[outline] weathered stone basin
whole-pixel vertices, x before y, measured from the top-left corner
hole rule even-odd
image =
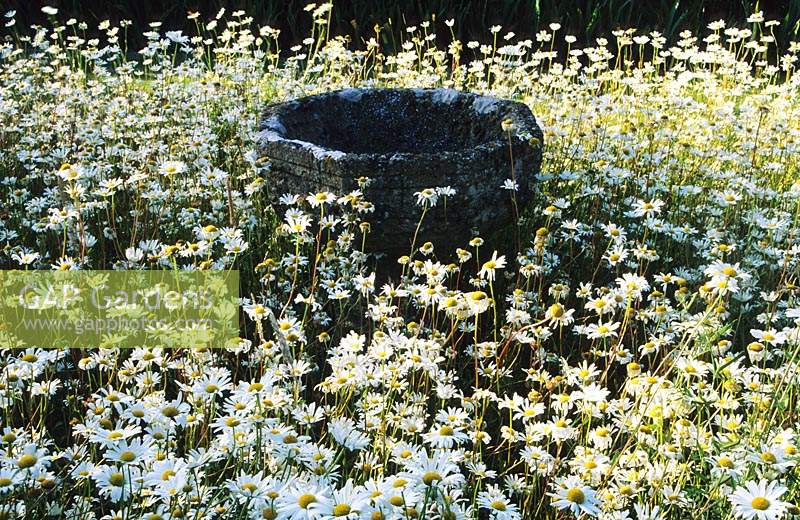
[[[501,188],[505,180],[513,176],[519,186],[516,197],[518,207],[522,209],[531,198],[533,180],[541,161],[542,134],[530,110],[520,103],[446,89],[347,89],[268,106],[264,112],[259,135],[259,153],[272,161],[270,194],[275,204],[283,193],[307,194],[325,190],[341,195],[358,188],[356,178],[370,177],[373,181],[365,191],[366,198],[375,205],[375,212],[365,218],[372,224],[366,243],[371,250],[397,256],[408,254],[421,211],[414,194],[426,188],[450,186],[457,192],[439,203],[426,215],[417,240],[417,247],[426,241],[432,241],[439,256],[450,257],[456,247],[464,247],[475,234],[487,237],[493,231],[511,222],[514,217],[511,192]],[[510,133],[501,127],[505,119],[513,120],[514,128]]]

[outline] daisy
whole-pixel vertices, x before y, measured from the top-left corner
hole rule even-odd
[[[130,465],[137,465],[152,457],[155,452],[150,439],[146,438],[144,440],[136,438],[131,441],[123,440],[116,444],[109,447],[105,455],[106,459],[123,466]]]
[[[594,323],[590,324],[585,328],[589,339],[595,339],[613,337],[617,336],[616,330],[620,327],[620,323],[616,322],[602,323]]]
[[[240,503],[247,503],[254,500],[258,501],[266,497],[267,488],[267,484],[261,472],[254,475],[250,475],[241,471],[235,480],[228,480],[226,486],[233,496],[237,498]]]
[[[613,312],[615,305],[612,297],[607,295],[601,297],[589,299],[586,304],[585,309],[592,310],[599,315],[608,313]]]
[[[438,191],[432,188],[427,188],[413,194],[417,199],[417,205],[430,208],[435,207],[438,200]]]
[[[299,482],[285,491],[277,498],[276,502],[278,515],[282,518],[294,520],[312,520],[324,517],[323,511],[332,509],[330,496],[327,488],[301,482]]]
[[[423,436],[426,443],[436,448],[451,448],[455,445],[461,444],[467,441],[470,437],[460,428],[445,424],[438,427],[434,426],[429,432],[424,434]]]
[[[124,469],[110,466],[101,466],[93,477],[97,484],[99,491],[102,496],[106,496],[113,502],[118,502],[129,498],[135,485],[132,483],[139,473],[135,467],[128,466]]]
[[[215,373],[208,373],[194,383],[192,390],[193,395],[206,399],[214,398],[222,392],[227,391],[231,386],[230,378],[228,374],[223,372],[217,372]]]
[[[12,258],[18,263],[22,265],[29,265],[33,263],[40,258],[40,254],[35,252],[21,252],[12,254]]]
[[[663,201],[656,199],[648,201],[638,199],[634,204],[633,210],[630,212],[630,216],[637,217],[651,217],[660,213],[664,205]]]
[[[348,480],[343,487],[333,491],[330,501],[322,502],[319,509],[321,514],[328,517],[339,518],[358,518],[362,511],[369,502],[370,494],[361,486],[355,486],[352,480]]]
[[[779,345],[785,342],[787,338],[785,333],[771,329],[766,330],[753,329],[749,330],[752,336],[761,342],[771,345]]]
[[[740,478],[744,469],[741,461],[731,453],[723,453],[713,457],[713,464],[711,470],[713,476],[718,477],[728,477],[736,479]]]
[[[444,197],[451,197],[455,195],[456,193],[456,189],[450,186],[444,186],[440,187],[437,187],[436,190],[438,195]]]
[[[664,518],[661,512],[660,506],[649,507],[648,505],[634,504],[634,510],[636,514],[636,520],[661,520]]]
[[[519,191],[519,185],[517,182],[512,179],[506,179],[500,187],[505,190],[512,191]]]
[[[335,440],[340,444],[350,450],[357,451],[366,448],[370,443],[370,438],[357,429],[355,423],[350,419],[346,417],[338,417],[333,419],[329,422],[328,429]]]
[[[322,191],[324,192],[313,193],[309,194],[306,199],[310,206],[314,208],[328,204],[333,202],[336,200],[336,196],[332,192]]]
[[[517,520],[521,518],[518,508],[495,486],[489,486],[488,491],[481,492],[478,496],[478,505],[482,508],[488,510],[494,519],[501,520]]]
[[[738,486],[728,498],[732,505],[735,516],[743,519],[776,520],[784,516],[789,504],[780,500],[781,496],[787,491],[786,487],[775,481],[767,481],[762,479],[757,483],[752,481],[746,482],[744,486]]]
[[[485,262],[478,274],[481,279],[486,278],[491,281],[495,281],[495,270],[504,268],[506,264],[505,256],[497,256],[497,251],[494,251],[491,259]]]
[[[501,120],[501,127],[504,132],[512,132],[516,130],[516,125],[513,119],[509,118],[508,118]]]
[[[34,444],[30,443],[25,445],[21,452],[17,454],[16,458],[11,460],[14,468],[20,470],[24,473],[29,472],[33,474],[43,471],[47,468],[52,460],[52,456],[48,455],[47,448],[41,448]]]
[[[545,314],[545,319],[549,320],[552,324],[560,326],[566,326],[570,324],[574,321],[573,315],[575,311],[574,309],[566,309],[561,303],[553,303],[548,309]]]
[[[21,482],[25,477],[20,473],[6,469],[2,469],[0,472],[0,496],[10,493],[14,490],[15,486]]]
[[[82,167],[76,164],[75,165],[64,163],[60,168],[57,174],[62,180],[69,182],[77,181],[79,179],[84,175],[84,171]]]
[[[164,161],[159,167],[159,174],[171,177],[183,173],[186,169],[185,163],[178,161]]]
[[[466,303],[470,310],[474,314],[480,314],[488,310],[491,304],[491,300],[485,292],[481,291],[474,291],[466,294]]]
[[[443,450],[442,452],[435,452],[430,456],[425,452],[420,453],[416,459],[411,461],[407,467],[409,476],[424,486],[430,487],[441,486],[455,487],[459,486],[464,482],[464,478],[461,474],[457,465],[451,461],[452,454]]]
[[[785,452],[780,445],[771,445],[763,444],[760,451],[752,453],[747,457],[748,460],[757,464],[764,469],[771,469],[776,470],[782,474],[786,472],[797,463],[794,459],[785,459]]]
[[[575,476],[571,476],[563,480],[556,488],[556,492],[547,494],[555,499],[551,504],[561,510],[569,510],[577,517],[586,514],[590,516],[596,516],[599,512],[598,506],[598,501],[595,496],[595,491],[585,485],[581,479]]]

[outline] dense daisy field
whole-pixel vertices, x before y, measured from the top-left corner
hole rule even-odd
[[[771,33],[776,25],[756,14],[736,29],[716,22],[700,35],[682,33],[678,42],[628,29],[580,50],[556,23],[533,40],[520,41],[500,27],[486,28],[492,45],[437,39],[428,23],[408,29],[402,52],[385,56],[374,40],[362,51],[326,31],[329,4],[308,7],[317,24],[302,46],[279,50],[276,29],[256,26],[242,11],[196,16],[197,34],[101,24],[102,39],[85,38],[86,25],[48,9],[53,25],[23,29],[6,13],[0,53],[0,261],[2,269],[240,270],[242,282],[242,338],[226,349],[2,349],[0,357],[0,518],[132,519],[551,519],[788,518],[798,514],[798,397],[800,390],[800,82],[794,71],[800,45],[776,50]],[[269,206],[270,163],[255,152],[259,114],[264,104],[349,86],[448,87],[518,100],[530,106],[544,132],[544,158],[535,200],[517,226],[521,251],[494,251],[491,237],[474,237],[445,264],[435,244],[421,244],[405,258],[377,260],[360,249],[373,214],[361,191],[286,195],[291,209],[276,215]],[[419,217],[432,205],[446,203],[447,186],[430,186],[407,211]],[[384,285],[382,269],[399,259],[403,278]],[[146,30],[146,48],[127,48],[126,33]]]

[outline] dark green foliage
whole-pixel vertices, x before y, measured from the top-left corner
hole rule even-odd
[[[513,31],[521,38],[532,38],[552,22],[560,22],[564,33],[576,35],[579,45],[592,45],[596,37],[609,37],[614,29],[637,27],[639,33],[657,29],[671,41],[685,28],[698,34],[711,21],[725,19],[730,25],[745,26],[747,16],[762,9],[767,19],[777,19],[782,23],[774,31],[780,48],[785,48],[789,41],[796,39],[800,28],[800,0],[716,0],[414,0],[380,1],[368,0],[334,0],[332,34],[350,36],[357,45],[374,36],[376,24],[381,26],[381,44],[386,51],[393,51],[403,28],[428,20],[455,19],[454,31],[461,40],[490,41],[489,26],[502,25],[503,33]],[[224,6],[228,12],[243,10],[259,25],[267,24],[282,30],[280,44],[285,48],[302,41],[310,32],[311,16],[303,10],[309,0],[2,0],[2,10],[17,10],[18,24],[24,26],[47,21],[40,9],[44,4],[60,8],[59,19],[72,17],[95,24],[100,21],[130,19],[138,29],[153,21],[161,21],[168,29],[182,29],[191,34],[195,24],[185,18],[188,11],[200,12],[204,18],[211,18]],[[449,38],[449,32],[443,23],[436,23],[436,29],[442,38]]]

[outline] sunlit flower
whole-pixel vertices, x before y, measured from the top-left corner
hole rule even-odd
[[[595,516],[599,513],[598,504],[594,490],[587,486],[579,479],[575,477],[569,477],[559,484],[555,486],[555,493],[549,494],[554,498],[552,505],[558,509],[571,511],[577,517],[584,515]]]
[[[165,176],[169,176],[169,177],[178,175],[182,173],[186,170],[186,164],[180,161],[164,161],[159,167],[159,173]]]
[[[743,486],[737,487],[729,497],[736,517],[747,519],[768,520],[776,520],[784,516],[789,504],[780,500],[781,496],[787,491],[786,487],[774,482],[762,480],[756,483],[752,481],[746,482]]]

